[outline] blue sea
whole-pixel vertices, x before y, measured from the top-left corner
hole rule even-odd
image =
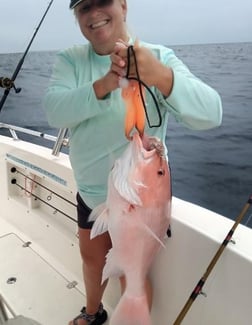
[[[192,131],[177,123],[171,118],[168,127],[166,140],[169,151],[169,156],[172,172],[173,195],[183,199],[198,204],[234,220],[252,193],[252,43],[229,43],[227,44],[212,44],[171,46],[179,58],[189,67],[192,72],[219,92],[222,98],[224,114],[221,127],[206,131]],[[45,52],[29,52],[16,81],[16,87],[21,87],[22,91],[18,94],[11,92],[0,115],[0,122],[31,128],[41,132],[55,135],[58,131],[52,129],[48,126],[42,104],[43,95],[51,74],[56,52],[52,51]],[[0,76],[11,77],[23,53],[14,53],[12,54],[0,54]],[[21,138],[46,145],[52,147],[52,143],[42,139],[19,135]],[[242,223],[252,228],[252,208],[242,222]],[[0,134],[8,134],[6,130],[0,129]],[[4,90],[0,88],[0,99]]]

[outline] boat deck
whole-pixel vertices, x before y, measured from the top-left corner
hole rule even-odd
[[[81,279],[67,273],[63,266],[56,263],[52,263],[52,258],[48,254],[43,254],[31,238],[27,238],[9,224],[0,219],[0,282],[1,294],[11,310],[9,312],[15,315],[24,315],[37,321],[42,324],[67,324],[70,319],[79,312],[78,308],[85,304],[85,297]],[[56,241],[60,237],[55,237]],[[64,254],[64,248],[61,253]],[[63,309],[62,306],[68,306]]]

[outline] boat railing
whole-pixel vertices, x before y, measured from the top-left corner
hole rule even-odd
[[[54,142],[54,146],[52,150],[52,155],[57,156],[58,156],[61,151],[63,147],[68,147],[69,143],[69,139],[67,137],[68,129],[64,128],[60,129],[58,133],[57,137],[52,135],[47,134],[37,131],[13,125],[0,122],[0,128],[6,129],[9,130],[11,135],[14,140],[19,140],[17,133],[18,132],[45,139]]]
[[[60,129],[59,130],[58,135],[53,148],[52,153],[54,156],[58,156],[61,151],[62,147],[64,146],[68,146],[69,144],[69,139],[65,136],[67,136],[68,130],[67,128],[62,128]]]

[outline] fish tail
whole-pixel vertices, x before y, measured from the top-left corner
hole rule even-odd
[[[151,325],[151,319],[146,295],[135,297],[136,296],[131,296],[125,292],[121,298],[113,313],[109,324],[112,325]]]

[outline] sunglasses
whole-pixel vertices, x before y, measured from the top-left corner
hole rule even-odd
[[[95,7],[102,8],[109,6],[113,4],[114,0],[86,0],[80,5],[79,12],[82,13],[87,13],[92,9]]]

